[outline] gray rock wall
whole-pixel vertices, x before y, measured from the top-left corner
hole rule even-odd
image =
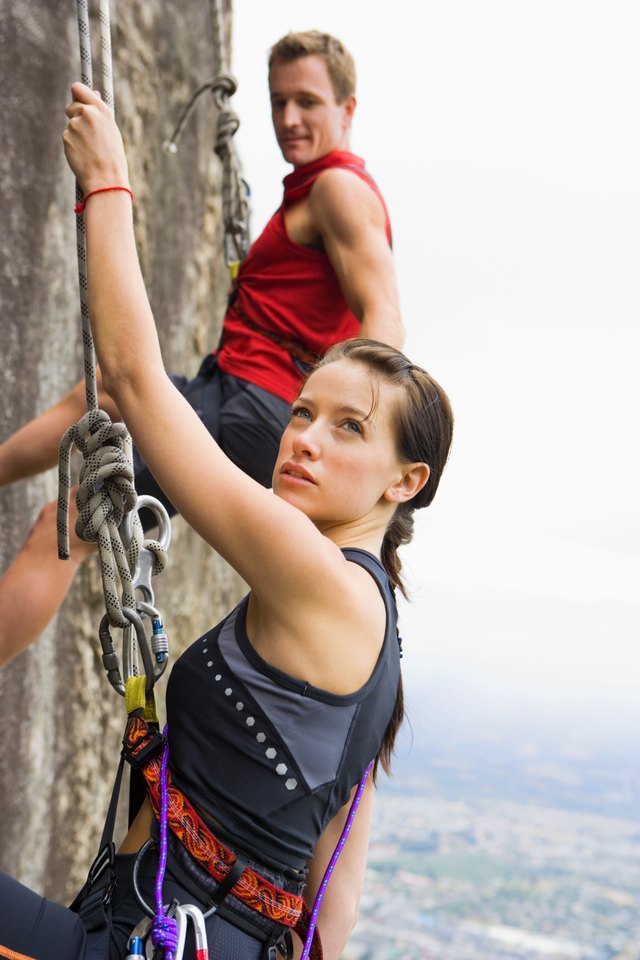
[[[75,246],[74,184],[63,157],[61,140],[69,83],[80,76],[74,3],[70,0],[0,0],[0,366],[1,372],[0,439],[51,404],[81,375],[81,354]],[[215,109],[210,101],[201,103],[185,132],[177,157],[167,156],[161,149],[190,90],[214,73],[209,3],[186,0],[112,0],[112,24],[117,115],[127,147],[135,199],[136,231],[143,268],[169,371],[194,373],[201,354],[216,343],[228,283],[221,252],[220,169],[212,150]],[[100,663],[96,633],[103,610],[97,566],[91,560],[82,570],[57,619],[33,647],[0,671],[0,868],[63,903],[77,890],[95,853],[114,774],[124,719],[124,702],[108,687]],[[176,520],[169,569],[155,582],[157,601],[164,613],[174,656],[235,601],[243,589],[237,577],[205,548],[181,520]],[[55,471],[0,491],[0,566],[4,570],[23,540],[43,503],[56,495]],[[98,42],[97,0],[91,17],[95,50]],[[99,86],[100,71],[97,53],[93,84]],[[38,591],[38,571],[34,569],[33,589]]]

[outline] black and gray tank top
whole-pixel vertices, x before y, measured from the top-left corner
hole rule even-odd
[[[226,840],[259,858],[297,870],[303,868],[326,825],[346,802],[370,760],[378,753],[394,709],[400,674],[396,605],[393,591],[379,559],[360,549],[344,549],[345,558],[366,568],[377,584],[387,609],[385,638],[375,667],[368,681],[355,693],[337,696],[292,677],[265,662],[252,647],[246,634],[247,597],[218,625],[198,640],[175,662],[167,689],[167,711],[171,743],[171,767],[175,782],[193,803],[208,812],[221,827]]]

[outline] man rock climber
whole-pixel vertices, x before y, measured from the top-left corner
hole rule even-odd
[[[403,338],[388,217],[382,197],[361,160],[349,151],[351,124],[356,104],[354,60],[339,40],[316,30],[289,34],[272,46],[269,58],[269,85],[273,124],[278,145],[293,170],[284,180],[284,201],[253,245],[240,270],[224,321],[220,345],[204,361],[196,379],[174,378],[229,457],[254,479],[269,487],[281,434],[304,371],[334,343],[359,335],[401,347]],[[44,507],[20,552],[0,580],[0,665],[28,646],[44,629],[58,609],[82,560],[95,549],[72,534],[71,561],[57,561],[55,502]],[[78,384],[60,402],[0,444],[0,486],[35,474],[56,464],[59,437],[85,413],[84,384]],[[136,452],[134,458],[137,492],[153,494],[173,509]],[[16,604],[15,599],[32,582],[33,572],[38,571],[38,592],[29,590],[29,605]],[[113,401],[101,388],[99,402],[114,420],[121,419]]]

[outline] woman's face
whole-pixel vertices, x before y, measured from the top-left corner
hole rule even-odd
[[[404,473],[397,455],[393,421],[394,406],[399,400],[398,388],[376,378],[363,364],[342,358],[321,367],[310,376],[292,407],[291,419],[283,435],[273,477],[273,492],[303,511],[324,532],[337,525],[364,520],[386,503],[385,492]]]

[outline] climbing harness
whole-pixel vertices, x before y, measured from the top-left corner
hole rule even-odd
[[[136,927],[131,936],[131,941],[144,937],[146,933],[150,933],[150,941],[154,948],[163,947],[165,960],[182,960],[184,945],[184,932],[187,917],[191,919],[194,925],[196,937],[196,960],[208,960],[208,951],[205,918],[201,910],[193,904],[177,904],[174,916],[171,912],[171,904],[165,909],[163,897],[163,885],[167,861],[168,829],[167,813],[168,809],[168,785],[167,781],[168,741],[167,727],[165,726],[163,737],[165,744],[162,756],[160,778],[159,854],[155,885],[155,910],[151,910],[140,895],[137,882],[137,875],[134,873],[134,886],[138,899],[146,913],[152,915],[152,919]],[[151,840],[141,850],[136,860],[137,868]]]
[[[326,870],[311,913],[301,897],[276,887],[250,867],[247,862],[226,847],[213,833],[181,790],[173,783],[168,767],[169,748],[167,730],[161,735],[144,717],[140,707],[130,714],[123,742],[125,759],[135,768],[142,769],[151,803],[160,829],[158,874],[156,880],[156,913],[162,902],[161,886],[166,862],[167,828],[173,833],[187,852],[219,885],[220,889],[215,891],[205,917],[219,909],[224,898],[230,893],[259,914],[296,931],[305,944],[301,960],[321,958],[321,946],[315,934],[318,914],[329,881],[350,832],[374,760],[369,763],[358,786],[340,838]],[[140,864],[156,841],[151,838],[139,852],[133,875],[133,883],[138,901],[147,914],[153,912],[140,893],[138,878]]]
[[[240,264],[246,255],[249,247],[249,222],[248,187],[241,174],[240,165],[233,139],[241,121],[230,105],[230,99],[237,90],[237,82],[228,69],[230,58],[226,41],[222,0],[210,0],[210,6],[213,36],[215,73],[213,78],[199,85],[194,91],[183,109],[173,132],[164,145],[165,151],[173,155],[177,152],[179,140],[199,98],[207,91],[212,93],[218,111],[217,116],[214,151],[222,163],[222,201],[225,259],[233,281],[236,277]]]
[[[76,500],[78,509],[76,533],[84,542],[97,542],[106,612],[99,629],[99,637],[108,678],[115,690],[124,696],[127,678],[144,670],[149,691],[166,667],[168,659],[168,644],[161,617],[155,606],[150,577],[164,570],[171,533],[169,518],[162,504],[150,498],[137,498],[134,484],[131,437],[123,423],[112,423],[107,413],[99,409],[95,354],[87,300],[88,284],[83,192],[76,183],[77,247],[87,413],[65,432],[59,446],[58,554],[61,559],[69,559],[69,500],[71,485],[71,451],[74,445],[84,457]],[[99,11],[101,46],[103,100],[112,111],[114,106],[109,7],[108,0],[100,0]],[[93,79],[88,0],[77,0],[77,8],[82,82],[93,89]],[[158,540],[144,539],[138,512],[142,506],[150,507],[159,523],[160,533]],[[123,630],[122,668],[111,638],[110,627]],[[153,638],[148,640],[145,621],[150,621]]]
[[[235,285],[229,298],[229,305],[233,307],[235,314],[247,328],[271,341],[290,355],[293,363],[305,377],[309,375],[318,364],[321,359],[320,355],[310,349],[301,341],[267,329],[251,319],[235,300],[235,294],[237,294],[237,287]]]
[[[113,834],[125,760],[134,771],[142,771],[160,835],[146,842],[137,855],[132,874],[133,888],[145,917],[130,934],[128,960],[150,960],[161,950],[165,960],[181,960],[187,919],[196,926],[197,960],[207,960],[205,919],[217,911],[225,920],[263,940],[266,960],[277,960],[280,943],[288,954],[288,932],[294,930],[303,942],[302,960],[322,960],[322,948],[317,929],[317,918],[328,883],[350,832],[373,762],[368,765],[358,786],[340,838],[325,872],[313,907],[310,912],[302,896],[277,886],[252,868],[245,857],[230,850],[216,837],[181,790],[173,783],[168,765],[169,748],[167,727],[162,734],[158,726],[153,694],[145,693],[145,677],[130,677],[126,685],[126,702],[129,715],[123,741],[123,747],[98,854],[89,872],[87,883],[72,905],[93,937],[90,942],[95,952],[88,954],[86,960],[103,960],[111,928],[111,898],[114,887],[114,849]],[[170,831],[181,858],[171,860],[172,875],[207,906],[189,909],[176,901],[164,904],[163,885],[169,850]],[[140,891],[138,879],[140,866],[147,853],[155,844],[159,849],[153,905],[148,904]],[[240,918],[233,905],[226,902],[228,895],[243,904],[256,919]],[[196,864],[215,882],[212,891],[193,870]],[[192,864],[185,872],[182,857]]]
[[[168,826],[195,861],[219,883],[224,883],[230,875],[238,859],[236,854],[230,850],[214,835],[185,795],[174,785],[169,770],[163,776],[159,755],[160,750],[168,753],[167,743],[149,724],[139,711],[129,716],[124,739],[124,757],[136,768],[141,769],[146,782],[148,795],[158,821],[161,825],[164,814],[162,804],[162,784],[166,775],[168,798],[166,812]],[[287,926],[295,926],[303,910],[303,901],[300,897],[282,890],[245,864],[233,883],[233,893],[246,904],[269,919]]]

